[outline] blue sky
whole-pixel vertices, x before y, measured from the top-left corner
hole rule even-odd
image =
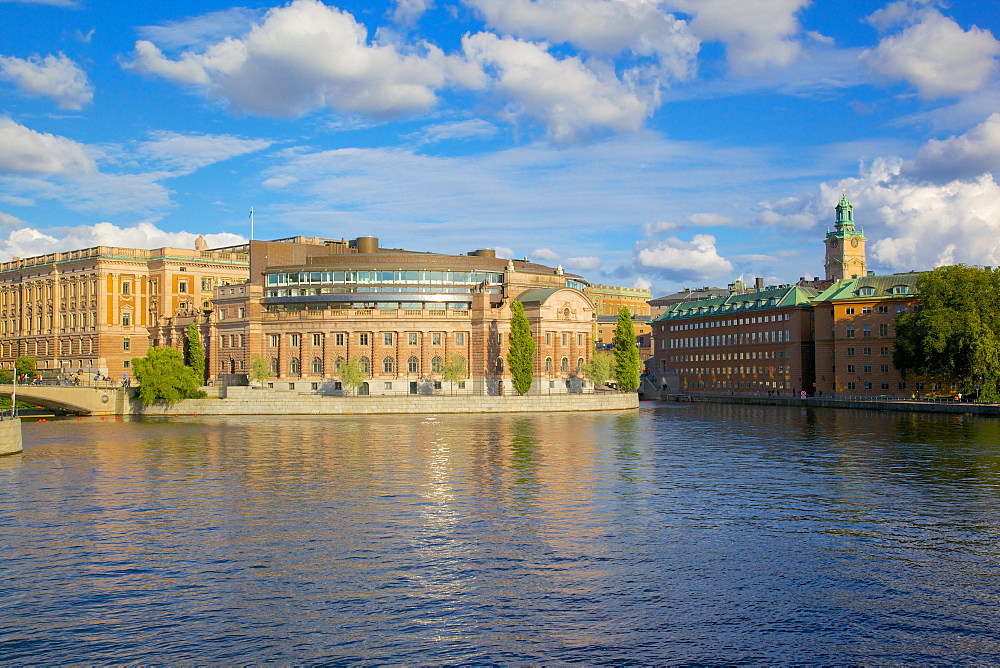
[[[484,247],[570,269],[594,282],[650,287],[655,296],[693,285],[724,285],[739,275],[783,282],[822,274],[822,238],[845,189],[869,241],[869,267],[884,273],[961,262],[1000,266],[1000,73],[1000,5],[995,0],[866,2],[818,0],[418,0],[228,4],[223,2],[111,3],[92,0],[0,1],[0,260],[100,244],[191,247],[198,233],[217,246],[246,240],[253,206],[256,238],[379,236],[385,246],[458,253]]]

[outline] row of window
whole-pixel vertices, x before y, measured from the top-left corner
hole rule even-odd
[[[373,339],[370,333],[364,332],[356,334],[357,345],[368,346]],[[290,347],[299,347],[304,339],[300,333],[288,334]],[[382,332],[382,345],[387,346],[394,345],[395,337],[395,332]],[[344,333],[333,333],[334,346],[344,346],[348,335]],[[444,333],[440,332],[430,332],[431,345],[442,345]],[[282,334],[269,334],[268,339],[269,347],[278,347],[281,341]],[[464,345],[466,341],[466,332],[454,332],[454,341],[456,345]],[[322,346],[323,334],[313,332],[311,340],[314,347]],[[407,345],[417,345],[419,334],[411,331],[407,336]]]
[[[881,373],[889,373],[891,368],[889,364],[881,364],[879,367]],[[861,365],[862,373],[872,373],[873,365]],[[851,364],[846,365],[847,373],[856,373],[857,365]],[[832,372],[836,373],[836,368],[835,366],[831,368]]]
[[[861,334],[862,338],[869,338],[872,334],[872,327],[869,323],[861,326]],[[878,325],[880,338],[889,336],[889,324],[883,323]],[[856,338],[856,327],[853,325],[846,325],[846,338]]]
[[[849,380],[846,384],[848,391],[858,390],[858,382]],[[901,381],[896,383],[896,390],[900,390],[904,391],[908,389],[907,382]],[[874,382],[861,382],[862,389],[867,390],[874,390]],[[913,389],[917,392],[923,392],[925,387],[924,382],[916,382]],[[939,381],[932,384],[931,391],[941,391],[942,385]],[[888,391],[891,384],[888,382],[880,382],[880,389]]]
[[[709,347],[739,345],[778,343],[791,341],[789,330],[772,330],[774,331],[745,332],[730,334],[707,336],[675,338],[669,339],[670,348]],[[661,349],[663,349],[668,339],[661,339]]]
[[[669,331],[685,331],[693,329],[698,329],[719,327],[737,326],[787,321],[791,318],[789,313],[744,318],[720,320],[715,321],[707,320],[675,325],[671,325]],[[660,325],[660,332],[666,331],[666,325]]]
[[[381,362],[382,374],[392,374],[396,372],[396,359],[390,356],[385,356]],[[407,361],[406,372],[410,374],[417,374],[421,373],[420,359],[412,355]],[[430,372],[436,374],[443,373],[444,363],[440,356],[436,356],[431,359]],[[323,359],[314,356],[311,363],[311,374],[323,375]],[[289,360],[288,370],[290,374],[297,375],[301,373],[301,363],[298,357],[294,357]],[[371,374],[371,364],[368,357],[360,357],[358,361],[362,373]],[[273,356],[270,361],[270,369],[273,374],[278,374],[280,370],[279,360]],[[343,357],[338,357],[334,364],[334,374],[340,374],[345,361]],[[464,357],[456,356],[456,364],[466,365]],[[225,368],[226,363],[222,361],[222,368]]]
[[[851,357],[855,356],[856,352],[856,347],[847,347],[845,350],[846,356]],[[882,356],[890,354],[890,348],[887,346],[881,346],[878,353]],[[873,349],[872,347],[862,347],[862,356],[871,356]]]
[[[676,362],[705,361],[757,360],[758,359],[781,359],[790,358],[790,354],[788,351],[781,350],[777,351],[756,351],[733,353],[686,354],[670,356],[670,360]]]
[[[887,305],[879,305],[877,308],[877,313],[886,314],[890,312],[890,307]],[[862,314],[869,314],[873,313],[873,306],[864,306],[860,308]],[[845,307],[845,315],[855,315],[856,311],[856,307]],[[897,313],[905,312],[905,305],[896,305],[895,309]]]
[[[269,286],[332,284],[375,283],[383,284],[390,283],[408,284],[421,283],[433,285],[455,284],[466,285],[476,285],[484,282],[500,286],[503,282],[503,273],[481,272],[433,271],[410,271],[326,271],[279,273],[266,274],[265,282]]]

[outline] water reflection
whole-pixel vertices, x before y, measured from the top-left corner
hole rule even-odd
[[[0,539],[7,577],[0,580],[0,612],[24,622],[0,632],[0,662],[230,662],[511,663],[957,662],[1000,661],[1000,642],[992,630],[999,571],[998,422],[978,418],[719,405],[646,405],[638,412],[595,414],[191,418],[25,424],[25,454],[0,459]]]

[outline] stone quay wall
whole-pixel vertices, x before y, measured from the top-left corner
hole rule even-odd
[[[956,414],[973,414],[995,416],[1000,416],[1000,404],[987,404],[967,402],[943,401],[938,402],[897,400],[886,399],[882,400],[817,398],[813,397],[803,399],[788,397],[748,397],[717,395],[706,395],[690,394],[690,400],[695,402],[726,403],[750,405],[792,406],[816,408],[845,408],[849,409]],[[680,394],[671,400],[684,399]]]
[[[12,454],[22,452],[22,439],[21,422],[19,418],[11,419],[7,417],[0,421],[0,455]]]
[[[131,403],[131,413],[145,415],[301,415],[402,414],[553,412],[622,410],[638,409],[638,394],[603,392],[587,394],[566,394],[515,396],[498,396],[446,395],[360,396],[338,397],[270,389],[239,387],[228,387],[223,390],[221,398],[192,399],[182,401],[170,406],[155,405],[143,408],[136,398]]]

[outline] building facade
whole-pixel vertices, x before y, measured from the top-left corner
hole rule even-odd
[[[254,243],[251,254],[267,253],[267,257],[305,259],[299,264],[260,264],[260,282],[218,287],[214,296],[214,309],[206,316],[166,318],[152,335],[158,345],[180,346],[188,324],[196,320],[208,343],[210,381],[229,382],[249,372],[254,354],[267,362],[270,372],[269,384],[281,390],[340,392],[340,368],[347,360],[358,360],[367,379],[359,391],[371,394],[419,394],[439,391],[495,394],[513,391],[506,362],[512,301],[522,302],[536,343],[534,393],[581,391],[584,384],[580,369],[590,358],[593,347],[594,309],[582,277],[526,261],[498,259],[491,250],[478,250],[465,255],[449,255],[380,248],[376,238],[364,237],[349,242],[330,240],[337,252],[321,249],[314,255],[297,241]],[[461,380],[446,381],[446,369],[457,361],[466,369]]]
[[[813,318],[811,300],[817,295],[814,289],[791,285],[756,289],[745,292],[734,292],[726,297],[676,303],[651,322],[655,344],[652,375],[660,390],[667,393],[696,391],[735,394],[758,394],[765,392],[788,394],[811,388],[814,380]]]
[[[131,358],[144,356],[150,341],[149,331],[162,317],[210,309],[215,287],[221,284],[246,282],[248,275],[248,255],[227,249],[208,250],[200,237],[196,249],[163,248],[150,250],[103,246],[27,258],[16,258],[0,265],[0,366],[10,369],[21,355],[35,358],[38,368],[48,375],[63,375],[78,371],[120,378],[130,370]]]

